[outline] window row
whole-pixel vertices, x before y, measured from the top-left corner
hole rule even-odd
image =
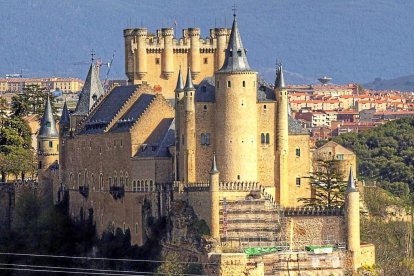
[[[132,192],[149,191],[156,191],[156,186],[152,180],[134,180],[132,183]]]
[[[231,88],[232,87],[232,83],[229,79],[226,84],[227,86],[227,88]],[[245,88],[246,86],[246,81],[243,80],[242,83],[242,87]],[[220,88],[220,84],[218,80],[216,83],[216,88]],[[254,80],[253,85],[253,87],[256,87],[256,83]]]

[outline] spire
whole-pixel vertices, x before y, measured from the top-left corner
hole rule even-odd
[[[74,114],[79,115],[86,115],[90,110],[95,102],[104,94],[104,90],[101,82],[99,78],[98,65],[92,62],[82,90],[80,94],[79,93],[79,98]]]
[[[56,124],[53,116],[52,107],[51,105],[49,96],[48,95],[45,105],[44,113],[42,118],[39,132],[38,137],[50,138],[54,137],[58,137],[58,133],[56,128]]]
[[[66,126],[70,125],[70,115],[67,106],[66,98],[65,100],[61,116],[59,124],[62,126]]]
[[[178,75],[177,84],[175,90],[175,92],[180,92],[184,90],[183,77],[182,79],[181,69],[181,65],[179,71]]]
[[[283,69],[282,64],[279,64],[277,68],[276,69],[276,73],[275,88],[277,88],[281,89],[286,87],[283,73]]]
[[[228,46],[225,53],[225,59],[222,67],[218,72],[236,72],[251,71],[250,67],[247,60],[246,54],[247,50],[243,46],[243,45],[239,31],[235,13],[234,18]]]
[[[214,152],[213,157],[212,165],[211,167],[210,174],[215,174],[219,173],[218,168],[217,170],[216,159],[215,154]]]
[[[186,82],[185,85],[184,89],[185,91],[190,90],[195,90],[194,85],[193,87],[191,72],[190,67],[188,67],[187,74]]]
[[[348,183],[346,191],[346,193],[353,192],[357,192],[355,185],[355,184],[352,171],[352,167],[351,166],[349,173]]]

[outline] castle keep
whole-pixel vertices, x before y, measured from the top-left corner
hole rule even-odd
[[[50,126],[46,112],[41,128],[49,126],[50,130],[46,135],[39,136],[44,159],[41,165],[50,164],[59,153],[59,179],[52,182],[55,201],[59,200],[58,191],[67,191],[71,216],[81,220],[91,215],[99,233],[114,228],[130,231],[132,243],[140,245],[145,244],[148,219],[168,216],[186,204],[193,210],[196,217],[205,221],[209,228],[213,243],[208,254],[197,256],[201,260],[205,258],[220,265],[208,270],[210,274],[233,275],[225,272],[230,263],[245,263],[238,268],[259,273],[287,275],[262,259],[252,258],[249,263],[245,254],[223,254],[221,248],[228,246],[240,250],[252,247],[276,247],[285,250],[297,250],[316,243],[321,245],[328,240],[330,244],[345,245],[328,258],[319,258],[319,262],[326,263],[327,271],[339,276],[349,261],[346,248],[352,253],[351,264],[354,270],[361,265],[360,256],[364,255],[368,264],[373,264],[373,248],[368,246],[362,254],[359,238],[359,200],[352,173],[349,178],[345,209],[335,208],[308,209],[302,207],[299,199],[312,197],[312,190],[307,177],[312,170],[313,159],[308,132],[289,115],[288,96],[282,65],[277,65],[275,86],[264,85],[249,64],[235,17],[231,30],[224,28],[211,30],[209,39],[200,39],[200,30],[196,28],[184,30],[182,39],[176,40],[172,29],[163,29],[153,36],[145,29],[124,30],[126,58],[126,72],[131,85],[119,86],[104,94],[94,63],[91,66],[75,111],[71,115],[65,104],[61,118],[59,136]],[[187,242],[185,225],[172,216],[172,229],[166,242],[172,247]],[[295,258],[311,268],[312,257],[297,254]],[[278,262],[282,267],[286,260],[280,254],[273,255],[269,262]],[[59,151],[46,151],[50,142],[56,147],[59,140]],[[165,97],[174,99],[173,106]]]

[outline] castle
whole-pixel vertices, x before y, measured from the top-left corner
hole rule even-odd
[[[288,94],[282,66],[278,66],[274,88],[259,83],[257,73],[250,68],[235,16],[231,30],[224,28],[212,30],[210,44],[200,39],[199,29],[185,29],[183,39],[175,42],[171,28],[157,31],[157,37],[148,34],[146,29],[125,30],[126,69],[131,85],[114,87],[109,93],[104,93],[95,64],[91,66],[75,112],[70,114],[65,104],[60,122],[60,131],[58,136],[48,102],[39,137],[39,179],[51,179],[43,169],[52,166],[59,156],[59,178],[52,178],[54,202],[60,200],[63,191],[68,193],[71,216],[78,220],[91,215],[99,234],[108,229],[121,228],[124,232],[129,228],[132,243],[142,245],[146,239],[147,217],[160,218],[169,214],[177,201],[186,202],[209,227],[211,236],[217,245],[207,257],[221,266],[241,262],[240,269],[250,269],[245,255],[221,253],[221,246],[244,248],[254,246],[274,246],[284,240],[288,252],[329,239],[331,244],[346,244],[346,249],[329,258],[317,259],[331,267],[327,271],[339,275],[349,261],[353,270],[364,264],[373,264],[375,255],[372,245],[361,247],[359,237],[359,195],[351,172],[349,178],[345,209],[314,209],[302,208],[299,199],[312,197],[312,190],[307,176],[312,169],[313,159],[308,132],[289,115]],[[274,273],[276,268],[266,265],[264,260],[254,260],[255,266],[251,271]],[[170,243],[186,240],[176,224],[170,235]],[[189,64],[184,83],[182,71],[174,60]],[[227,268],[209,270],[211,274],[238,275],[224,272]],[[159,85],[166,96],[173,95],[175,107],[160,93]],[[313,259],[297,256],[297,262],[305,260],[307,266]],[[171,82],[175,76],[177,81],[171,89]],[[332,262],[332,258],[341,261],[342,265]],[[282,263],[287,260],[277,259]]]

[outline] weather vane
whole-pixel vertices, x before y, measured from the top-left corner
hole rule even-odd
[[[235,16],[236,18],[236,13],[237,7],[235,3],[232,8],[234,18]]]

